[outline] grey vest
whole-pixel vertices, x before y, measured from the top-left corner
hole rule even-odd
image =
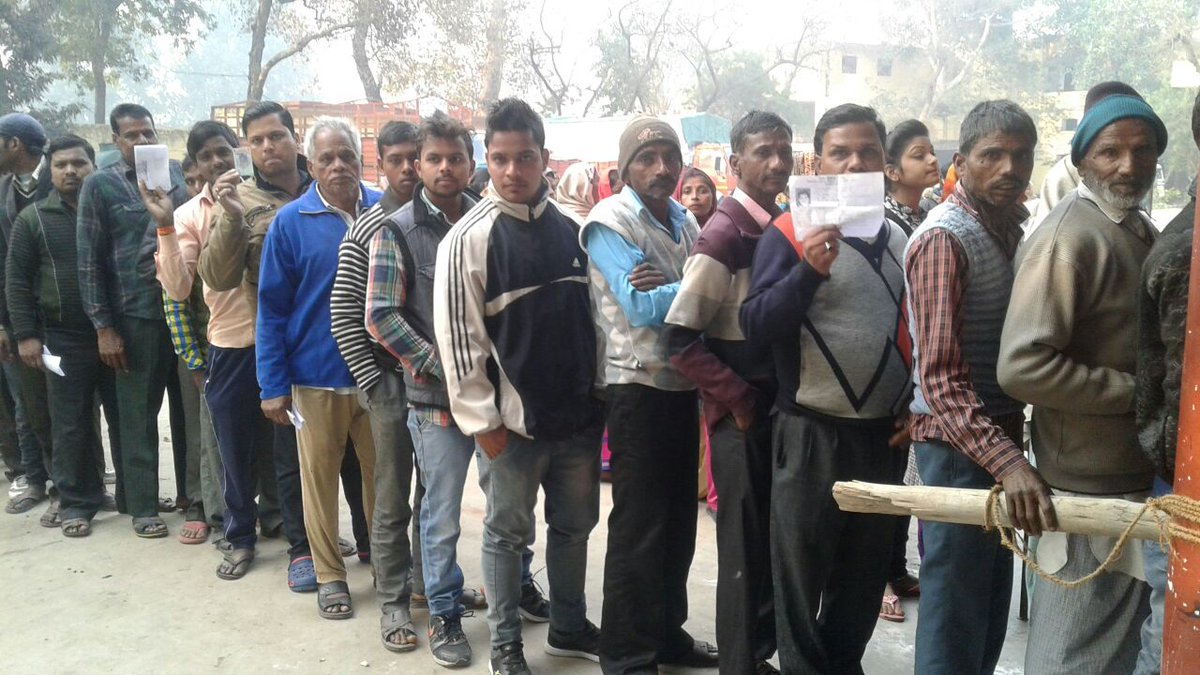
[[[589,276],[593,290],[594,313],[597,325],[605,340],[604,378],[606,384],[640,384],[667,391],[691,391],[696,387],[670,364],[662,325],[635,327],[625,314],[603,275],[593,261],[589,263]],[[588,223],[580,232],[580,243],[586,252],[588,230],[594,227],[606,227],[617,233],[643,253],[647,262],[662,272],[668,284],[681,280],[683,266],[700,231],[693,216],[684,209],[685,219],[678,243],[645,211],[640,210],[630,191],[607,198],[596,205],[588,216]]]
[[[405,271],[406,302],[400,313],[405,322],[435,346],[433,287],[438,245],[451,228],[443,217],[430,212],[421,195],[422,187],[418,187],[412,199],[384,223],[397,235],[397,242],[402,252]],[[444,382],[430,379],[419,381],[414,379],[410,370],[406,368],[404,374],[407,399],[414,404],[450,409],[449,396]],[[464,195],[464,214],[476,202],[468,196]]]
[[[963,304],[964,313],[960,339],[961,349],[969,367],[972,386],[990,417],[1020,412],[1024,405],[1004,393],[998,383],[996,374],[1001,335],[1011,295],[1014,274],[1012,262],[1005,256],[1000,246],[975,219],[959,206],[947,202],[936,207],[914,233],[909,245],[929,229],[940,228],[946,230],[960,243],[967,258],[967,281]],[[913,373],[915,388],[910,410],[915,414],[931,415],[917,368],[920,357],[916,343],[915,323],[910,306],[909,325],[913,343]]]

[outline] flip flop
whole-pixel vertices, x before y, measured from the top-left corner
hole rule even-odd
[[[344,558],[354,556],[357,552],[358,548],[347,540],[339,537],[337,542],[340,555]]]
[[[172,499],[168,498],[157,499],[156,509],[160,513],[169,513],[175,511],[177,507]]]
[[[418,645],[417,635],[410,616],[405,611],[395,611],[381,616],[380,624],[381,630],[381,639],[385,648],[392,652],[401,653],[415,650]],[[395,637],[399,637],[399,643],[391,640]]]
[[[48,528],[57,528],[61,526],[60,509],[60,503],[58,499],[54,499],[41,517],[39,521],[42,526]]]
[[[319,613],[322,618],[334,620],[342,620],[352,618],[354,613],[352,602],[347,583],[342,580],[319,584],[318,591],[318,605]],[[332,611],[337,606],[345,606],[347,611]]]
[[[159,538],[164,538],[168,536],[168,529],[162,519],[156,516],[148,517],[136,517],[132,519],[132,526],[135,533],[138,537],[150,539]]]
[[[210,528],[208,524],[203,521],[187,521],[183,525],[177,538],[180,543],[189,545],[202,544],[208,540],[210,533]]]
[[[904,622],[906,618],[905,614],[900,605],[899,598],[896,594],[885,594],[882,599],[881,609],[879,613],[879,618],[888,621],[897,623]]]
[[[291,591],[299,593],[317,590],[318,586],[313,560],[311,556],[303,556],[295,559],[290,562],[288,570],[288,586]]]
[[[216,571],[218,577],[225,580],[238,580],[245,576],[254,557],[254,549],[238,548],[226,553]]]
[[[91,524],[89,520],[82,518],[70,518],[62,521],[61,526],[62,532],[65,537],[72,538],[81,538],[91,535]]]
[[[905,575],[891,581],[890,583],[896,595],[902,598],[918,598],[920,595],[920,586],[919,579],[910,573],[906,573]]]

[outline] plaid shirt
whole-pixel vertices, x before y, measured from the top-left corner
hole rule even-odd
[[[198,330],[196,318],[187,303],[174,302],[164,291],[163,296],[163,308],[174,351],[184,362],[189,371],[203,371],[207,370],[206,355],[207,345],[202,336],[202,330]]]
[[[446,409],[434,406],[418,405],[410,404],[410,418],[418,425],[425,423],[444,428],[456,426],[450,411]]]
[[[963,302],[967,286],[967,258],[961,244],[943,228],[917,234],[905,257],[908,300],[914,321],[917,353],[924,357],[918,360],[918,374],[933,415],[913,415],[910,419],[910,433],[914,441],[936,439],[945,441],[977,463],[999,481],[1028,462],[1021,449],[1024,416],[1022,412],[990,418],[972,387],[968,365],[959,340],[964,319]],[[985,218],[961,187],[950,198],[979,221],[1011,260],[1021,236],[1020,225],[1029,215],[1020,204],[995,222]]]
[[[367,331],[417,379],[432,377],[444,381],[442,366],[435,346],[407,323],[401,313],[407,298],[406,274],[402,255],[393,233],[389,227],[381,227],[371,240],[369,251],[368,283],[366,297],[365,320]]]
[[[155,276],[154,254],[157,249],[156,227],[140,197],[134,171],[123,159],[94,173],[83,182],[78,204],[78,238],[77,242],[80,288],[85,311],[96,329],[112,327],[119,316],[128,316],[153,320],[162,320],[162,288]],[[176,208],[188,201],[180,165],[172,160],[170,167],[172,199]]]

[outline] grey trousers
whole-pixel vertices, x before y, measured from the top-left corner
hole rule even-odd
[[[408,611],[412,587],[412,548],[409,538],[409,527],[412,516],[410,498],[413,469],[413,442],[407,425],[408,411],[402,375],[393,371],[385,371],[377,384],[366,393],[371,430],[375,443],[375,503],[371,526],[371,557],[381,609],[385,616],[397,611]]]
[[[1030,607],[1030,621],[1025,663],[1025,675],[1126,675],[1133,671],[1141,647],[1140,630],[1149,612],[1149,586],[1143,581],[1119,572],[1103,575],[1080,588],[1068,589],[1042,580],[1036,585]],[[1093,553],[1085,535],[1068,535],[1067,564],[1056,575],[1064,579],[1077,579],[1097,568],[1100,563]]]

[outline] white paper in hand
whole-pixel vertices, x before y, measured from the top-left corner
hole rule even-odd
[[[808,229],[823,226],[837,226],[844,237],[868,238],[877,237],[884,219],[884,178],[881,172],[870,173],[846,174],[826,176],[792,176],[789,180],[789,192],[794,230],[799,240]]]
[[[145,184],[147,189],[154,190],[169,191],[171,187],[167,145],[142,145],[134,147],[135,159],[135,170],[137,179]]]
[[[61,366],[61,357],[53,354],[49,351],[47,347],[43,346],[42,357],[42,362],[49,371],[59,376],[66,376]]]
[[[287,414],[289,419],[295,428],[299,430],[303,427],[305,420],[294,406],[288,409]]]

